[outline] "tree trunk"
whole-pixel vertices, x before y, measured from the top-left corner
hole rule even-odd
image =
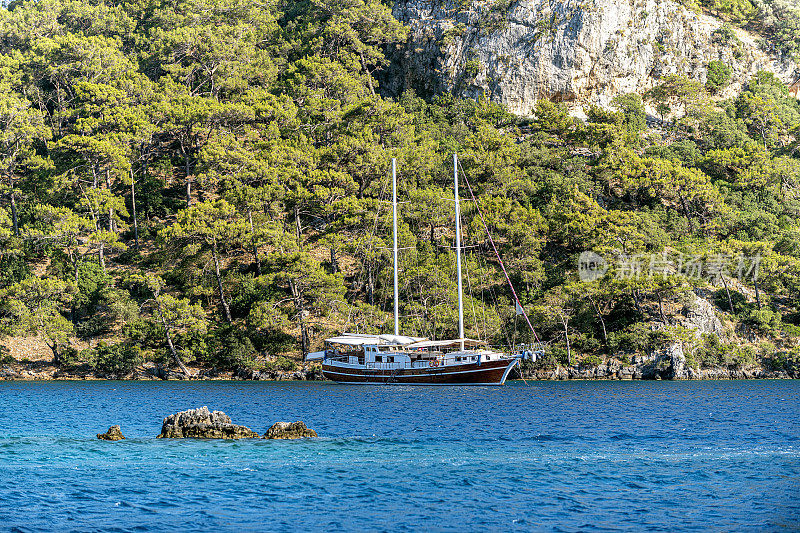
[[[175,348],[172,340],[170,328],[163,315],[161,305],[157,294],[155,298],[159,317],[165,332],[165,339],[173,360],[187,377],[191,377],[191,373],[180,358]]]
[[[139,251],[139,240],[138,223],[136,207],[135,184],[135,180],[132,169],[130,174],[131,180],[131,192],[132,214],[134,230],[135,247],[137,252]]]
[[[631,295],[634,301],[635,307],[637,311],[641,316],[643,313],[640,303],[637,289],[631,289]]]
[[[667,322],[664,314],[662,298],[661,293],[661,291],[655,291],[658,300],[659,306],[660,317],[662,322],[666,325]]]
[[[185,168],[186,190],[186,195],[187,207],[191,206],[191,165],[191,161],[190,152],[183,142],[181,142],[181,151],[184,158]]]
[[[251,235],[251,239],[252,251],[256,267],[257,274],[260,276],[262,273],[261,262],[258,253],[258,248],[254,233],[254,228],[252,216],[252,212],[248,206],[247,215],[248,213],[248,219]]]
[[[113,210],[110,206],[108,212],[109,221],[108,219],[108,231],[113,233],[114,229],[114,225]],[[107,168],[105,175],[106,188],[110,191],[111,189],[110,171]]]
[[[18,223],[18,217],[16,201],[16,196],[12,189],[9,195],[12,214],[13,233],[16,237],[20,235]]]
[[[339,268],[338,261],[336,253],[336,249],[332,246],[330,249],[330,260],[333,274],[334,273],[335,274],[339,272]]]
[[[104,243],[101,243],[98,252],[99,262],[102,269],[104,273],[106,272],[106,268],[104,256]]]
[[[77,286],[79,275],[79,266],[78,259],[75,255],[75,251],[68,252],[68,256],[72,265],[73,269],[74,279]]]
[[[305,323],[304,312],[305,314],[304,305],[302,299],[302,295],[299,290],[296,283],[292,280],[290,280],[290,287],[294,300],[300,328],[300,339],[303,358],[308,354],[309,346],[309,341],[308,334]]]
[[[361,58],[362,66],[367,78],[368,86],[372,95],[375,96],[375,92],[374,88],[371,74],[368,69],[363,51],[360,54]]]
[[[214,262],[216,279],[217,280],[220,299],[224,310],[226,321],[231,325],[232,320],[229,307],[226,301],[223,289],[221,278],[216,242],[214,241],[212,245],[212,257]]]
[[[761,310],[762,306],[761,305],[759,289],[757,278],[758,277],[754,277],[754,282],[755,292],[758,310]]]
[[[567,349],[568,361],[568,365],[572,365],[571,351],[571,347],[569,338],[568,333],[568,322],[564,316],[561,316],[564,329],[564,332]]]
[[[601,312],[598,306],[593,298],[589,297],[589,299],[600,321],[602,327],[604,343],[607,344],[607,330],[605,322]]]
[[[726,292],[728,301],[729,303],[729,307],[731,314],[735,314],[735,312],[732,301],[731,295],[726,282],[723,275],[720,275],[720,279],[721,279]]]
[[[62,362],[58,348],[58,343],[55,339],[52,344],[45,342],[51,350],[53,354],[53,358],[52,363],[55,366],[61,366]]]
[[[302,243],[302,228],[301,224],[299,207],[297,205],[294,209],[294,213],[296,234],[298,249],[302,251],[303,248]]]
[[[679,194],[679,198],[686,217],[689,224],[690,233],[694,234],[694,227],[693,220],[688,210],[688,208],[684,198],[682,194]]]
[[[370,266],[367,269],[367,290],[368,300],[371,306],[375,304],[374,297],[374,279],[373,270]]]

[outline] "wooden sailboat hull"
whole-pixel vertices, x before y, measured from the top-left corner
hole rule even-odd
[[[340,383],[363,384],[426,385],[502,385],[507,378],[512,368],[518,363],[518,359],[505,359],[494,361],[485,361],[480,364],[472,363],[426,368],[382,369],[358,368],[350,368],[327,363],[323,363],[322,367],[324,378]]]

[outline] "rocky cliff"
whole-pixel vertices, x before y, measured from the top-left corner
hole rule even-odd
[[[789,83],[797,70],[797,64],[788,59],[766,54],[759,47],[754,37],[737,28],[727,32],[720,20],[688,10],[678,3],[666,0],[490,0],[475,1],[399,0],[394,3],[394,15],[410,28],[408,43],[392,52],[393,61],[383,80],[383,88],[394,95],[409,87],[424,95],[450,91],[467,98],[484,94],[518,114],[529,114],[538,99],[546,98],[576,105],[588,102],[607,104],[617,94],[644,91],[655,85],[660,77],[671,74],[685,74],[702,82],[706,82],[707,66],[711,60],[721,60],[733,69],[732,82],[727,91],[734,92],[757,70],[770,70]]]

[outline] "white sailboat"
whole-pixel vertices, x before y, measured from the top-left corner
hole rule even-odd
[[[307,360],[321,360],[323,373],[327,379],[342,383],[430,385],[502,385],[515,365],[519,363],[520,357],[492,350],[479,341],[466,338],[464,332],[463,293],[461,267],[461,237],[458,161],[456,153],[453,157],[455,212],[457,285],[458,289],[458,339],[437,340],[401,335],[399,329],[398,259],[396,161],[392,158],[393,254],[394,294],[394,335],[345,334],[325,340],[325,349],[308,355]]]

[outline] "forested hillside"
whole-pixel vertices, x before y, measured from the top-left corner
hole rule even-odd
[[[291,367],[303,352],[319,348],[323,337],[344,331],[387,332],[391,331],[391,157],[399,160],[401,329],[408,334],[440,338],[457,335],[456,288],[453,245],[452,154],[457,152],[511,277],[540,338],[549,344],[544,365],[596,364],[607,358],[627,359],[681,341],[691,366],[748,365],[791,369],[800,358],[800,104],[777,77],[760,71],[734,100],[712,97],[726,81],[726,64],[713,65],[718,76],[704,85],[680,75],[666,77],[650,93],[619,95],[612,110],[587,106],[588,122],[572,118],[562,106],[541,100],[532,117],[520,118],[483,99],[461,100],[444,93],[424,100],[409,91],[394,99],[382,95],[378,81],[387,45],[405,42],[407,30],[392,16],[390,6],[377,0],[314,0],[259,3],[242,0],[38,0],[0,9],[0,321],[6,339],[40,335],[58,365],[122,374],[146,362],[174,368],[190,365],[218,369]],[[503,345],[534,339],[515,308],[473,202],[463,201],[466,334]],[[696,335],[687,320],[699,297],[712,304],[721,328]],[[608,261],[608,272],[591,282],[579,279],[579,255],[591,250]],[[653,274],[654,257],[668,257],[670,266]],[[646,120],[644,102],[660,115]],[[629,271],[635,257],[642,275]],[[689,260],[701,269],[687,274]]]

